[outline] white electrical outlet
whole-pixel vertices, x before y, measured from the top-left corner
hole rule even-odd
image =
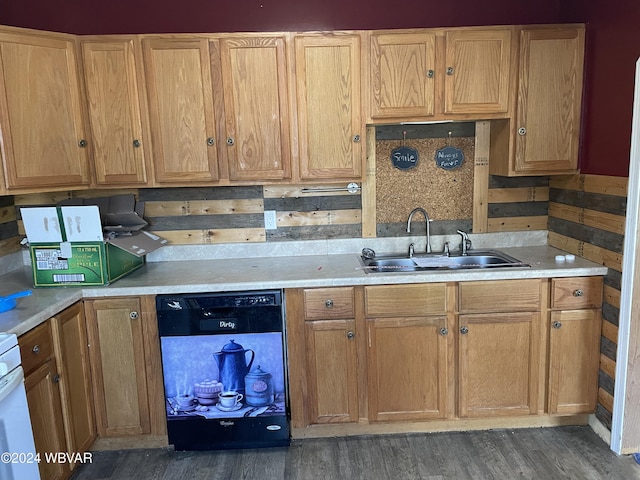
[[[264,219],[265,229],[268,230],[272,230],[277,229],[276,212],[277,211],[271,210],[267,211],[264,211]]]

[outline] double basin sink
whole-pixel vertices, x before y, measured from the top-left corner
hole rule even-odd
[[[459,254],[439,254],[389,255],[375,256],[371,250],[364,249],[360,261],[366,273],[394,273],[415,272],[439,270],[478,269],[502,267],[531,267],[527,264],[498,250],[469,250],[465,255]]]

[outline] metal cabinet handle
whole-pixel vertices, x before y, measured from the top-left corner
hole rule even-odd
[[[57,383],[56,384],[60,382],[60,376],[59,374],[55,374],[52,379],[53,383]]]
[[[523,136],[526,134],[526,128],[524,127],[519,127],[517,131],[518,135]]]
[[[453,75],[454,71],[454,68],[452,67],[447,67],[446,72],[447,75]]]
[[[139,148],[141,145],[141,144],[140,140],[136,139],[134,139],[132,143],[135,148]]]
[[[552,327],[555,329],[557,329],[561,328],[562,324],[562,323],[558,321],[554,321],[552,324]]]
[[[349,340],[353,339],[355,337],[355,333],[352,331],[348,331],[346,335]]]
[[[469,330],[467,326],[464,326],[460,328],[460,333],[464,335],[468,334]]]
[[[575,297],[579,297],[583,296],[583,290],[581,289],[576,289],[575,291],[574,289],[573,296]]]
[[[207,145],[209,146],[213,146],[215,143],[215,139],[212,137],[208,137],[207,140]]]
[[[427,79],[428,78],[433,78],[435,74],[434,70],[430,69],[426,72]]]
[[[353,142],[358,143],[360,142],[361,138],[359,134],[355,134],[353,138]]]
[[[229,146],[233,146],[235,142],[233,138],[232,137],[228,137],[230,138],[227,138],[227,145]]]
[[[37,344],[33,346],[32,351],[35,354],[39,354],[40,350],[40,348],[38,344]]]
[[[334,304],[333,300],[329,299],[328,298],[325,302],[325,307],[327,308],[331,308],[335,305]]]
[[[441,329],[440,327],[439,333],[441,336],[445,336],[448,335],[448,329],[443,327]]]
[[[137,319],[139,316],[138,312],[134,311],[131,311],[129,315],[131,319]]]
[[[87,146],[88,144],[88,143],[85,139],[81,139],[80,141],[79,139],[78,145],[83,148]]]

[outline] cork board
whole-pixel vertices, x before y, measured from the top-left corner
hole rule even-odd
[[[376,142],[376,223],[405,222],[410,211],[416,207],[424,207],[432,220],[451,220],[468,219],[473,217],[473,185],[475,137],[457,137],[455,138],[436,138],[408,139],[403,144],[417,150],[419,154],[419,160],[416,167],[408,170],[400,170],[394,167],[390,158],[393,149],[403,145],[402,140],[380,140]],[[461,167],[449,171],[436,166],[435,157],[436,151],[446,146],[451,146],[462,150],[465,158]]]

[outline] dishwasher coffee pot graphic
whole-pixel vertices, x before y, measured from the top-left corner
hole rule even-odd
[[[243,346],[237,343],[232,339],[220,351],[213,354],[219,369],[219,381],[222,383],[224,391],[234,391],[245,396],[245,377],[249,372],[255,356],[255,352],[250,349],[244,349]],[[247,352],[251,353],[248,364],[246,360]]]

